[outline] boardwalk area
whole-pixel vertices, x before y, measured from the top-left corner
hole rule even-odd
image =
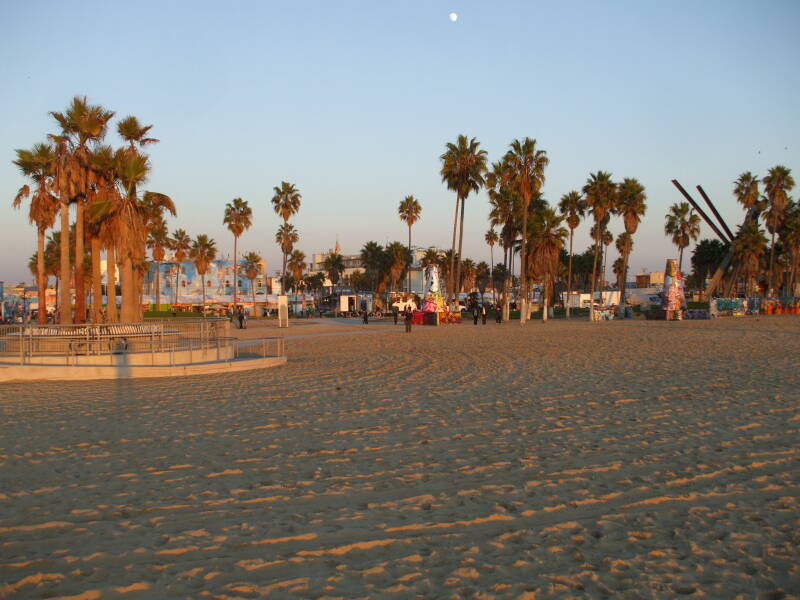
[[[698,322],[568,322],[415,328],[409,336],[390,324],[307,324],[284,330],[290,362],[287,367],[238,374],[168,379],[0,385],[0,598],[389,598],[799,598],[800,589],[800,317],[778,316]],[[275,329],[251,327],[242,339],[275,334]]]

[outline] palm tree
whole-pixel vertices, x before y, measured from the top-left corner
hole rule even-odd
[[[433,248],[428,248],[425,252],[421,260],[421,264],[423,268],[424,268],[430,265],[438,265],[440,260],[439,251]]]
[[[149,144],[158,143],[159,139],[147,137],[148,133],[152,129],[153,125],[142,126],[136,116],[128,116],[117,123],[117,131],[119,135],[124,141],[128,143],[130,151],[136,151],[137,147],[140,149]]]
[[[467,295],[472,292],[475,286],[477,275],[477,269],[476,265],[472,259],[468,258],[461,262],[462,277],[459,283],[458,293],[466,291]]]
[[[476,266],[476,285],[481,295],[481,302],[483,302],[486,288],[492,279],[492,270],[489,264],[484,261],[480,261]]]
[[[411,254],[410,249],[399,242],[393,242],[386,247],[385,251],[388,258],[390,281],[390,291],[394,291],[394,289],[404,272],[410,265],[410,258]]]
[[[16,150],[17,158],[13,163],[19,168],[23,175],[31,179],[35,187],[29,208],[29,221],[36,226],[37,232],[36,276],[37,280],[39,310],[38,315],[38,324],[46,324],[46,286],[45,251],[45,231],[53,226],[58,208],[58,200],[51,192],[51,182],[55,157],[52,147],[47,144],[37,144],[30,150]],[[13,202],[15,208],[19,207],[23,198],[30,197],[31,191],[29,185],[24,185],[17,194]]]
[[[206,283],[205,278],[209,264],[215,259],[217,251],[214,240],[209,238],[206,234],[199,234],[192,244],[190,251],[190,257],[196,267],[197,272],[201,276],[203,313],[205,316],[205,308],[206,300],[205,287]]]
[[[494,272],[493,249],[494,245],[498,244],[499,239],[498,235],[494,228],[490,228],[483,237],[490,248],[490,261],[491,261],[489,273],[490,278],[493,290],[493,304],[496,304],[495,282],[493,276]]]
[[[682,259],[683,251],[689,244],[691,240],[697,240],[700,233],[700,217],[696,215],[687,202],[681,202],[672,205],[669,210],[666,216],[664,232],[666,236],[671,236],[671,241],[679,248],[679,270],[682,271]]]
[[[798,268],[800,265],[800,207],[797,203],[792,202],[787,209],[786,214],[781,231],[781,241],[787,252],[790,258],[790,265],[789,278],[787,284],[787,296],[795,296],[796,281]]]
[[[235,197],[231,203],[226,204],[223,222],[231,232],[234,237],[233,274],[233,292],[234,302],[236,302],[238,287],[237,259],[238,243],[239,238],[245,230],[249,229],[252,224],[252,210],[247,202]]]
[[[291,272],[296,285],[303,282],[303,273],[306,267],[306,254],[299,250],[293,250],[289,258],[287,263],[289,271]],[[297,289],[295,288],[295,294],[297,293]]]
[[[623,219],[625,231],[631,238],[635,233],[646,210],[646,197],[645,188],[634,178],[625,178],[619,186],[616,207],[616,211]],[[630,252],[632,248],[632,239],[626,252],[623,256],[623,276],[619,300],[619,315],[624,316],[625,296],[625,283],[627,279],[627,272]]]
[[[456,193],[456,203],[453,234],[453,240],[448,282],[448,304],[460,275],[460,264],[455,264],[456,250],[456,229],[459,222],[459,204],[460,206],[460,222],[458,252],[458,257],[462,255],[464,213],[465,200],[471,192],[477,193],[485,183],[484,174],[486,170],[487,154],[485,150],[479,150],[479,143],[474,137],[470,139],[463,135],[459,135],[455,144],[447,143],[445,152],[439,157],[443,164],[440,173],[448,188]]]
[[[532,198],[539,193],[545,181],[544,169],[550,163],[545,151],[536,148],[536,140],[527,137],[522,140],[514,140],[510,145],[510,149],[504,157],[504,161],[508,167],[508,174],[522,202],[521,208],[522,216],[522,237],[520,274],[521,272],[521,292],[522,310],[520,314],[520,324],[524,325],[529,316],[527,305],[528,295],[528,253],[527,249],[528,237],[527,233],[528,219],[528,213]]]
[[[379,285],[379,279],[382,272],[384,259],[384,251],[382,246],[374,241],[368,241],[362,248],[360,252],[360,258],[366,274],[370,282],[370,288],[373,293],[377,293],[377,289]]]
[[[323,262],[323,267],[327,274],[329,279],[334,287],[339,283],[341,276],[345,269],[344,260],[341,254],[334,252],[330,252]]]
[[[173,251],[174,256],[174,260],[176,264],[175,277],[175,304],[178,304],[179,277],[181,270],[181,265],[185,260],[192,246],[192,240],[183,229],[178,229],[173,232],[173,236],[169,240],[169,249]]]
[[[633,235],[626,231],[618,234],[615,245],[620,256],[613,265],[613,272],[617,277],[617,281],[619,293],[618,313],[620,317],[624,317],[624,293],[627,274],[627,258],[633,250]]]
[[[781,165],[777,165],[769,170],[768,174],[764,179],[764,186],[768,204],[768,209],[765,220],[768,229],[771,235],[768,274],[768,294],[772,295],[773,283],[773,273],[775,249],[775,235],[783,221],[785,213],[790,201],[788,194],[793,188],[795,184],[789,168]]]
[[[559,205],[560,214],[565,218],[569,231],[569,254],[568,277],[567,289],[566,318],[570,317],[570,309],[572,286],[573,241],[574,233],[586,211],[586,205],[581,192],[573,190],[562,196]]]
[[[508,299],[510,293],[512,281],[514,241],[518,234],[520,217],[519,203],[519,195],[511,184],[508,166],[502,161],[492,163],[492,169],[487,176],[487,186],[491,209],[489,217],[491,227],[500,227],[499,240],[500,245],[503,250],[503,290],[501,296],[502,302],[503,320],[508,321],[510,306]]]
[[[745,274],[746,286],[746,295],[753,295],[754,281],[758,273],[762,258],[766,251],[767,240],[757,221],[753,220],[746,220],[739,228],[733,243],[734,247],[735,257],[742,266]]]
[[[280,246],[283,254],[283,267],[282,276],[286,274],[286,269],[287,257],[292,251],[294,246],[299,240],[299,234],[293,225],[290,224],[285,220],[276,233],[275,238],[276,243]],[[282,283],[281,293],[286,295],[287,291],[285,287],[286,282],[285,279]]]
[[[165,257],[165,252],[169,244],[168,230],[165,222],[162,220],[149,229],[148,234],[147,246],[150,248],[153,260],[156,266],[155,272],[156,276],[155,284],[156,290],[156,310],[161,310],[160,293],[160,266]]]
[[[691,257],[691,262],[696,280],[699,286],[703,286],[706,279],[710,276],[723,260],[728,250],[728,246],[717,239],[702,239],[695,247]]]
[[[99,323],[101,316],[102,301],[101,252],[104,248],[107,252],[107,289],[116,290],[115,271],[116,260],[114,236],[108,216],[100,211],[106,204],[116,202],[119,196],[117,181],[116,163],[114,150],[109,145],[98,145],[91,154],[90,161],[94,184],[90,188],[87,200],[87,232],[89,237],[92,256],[91,264],[93,288],[92,296],[93,300],[92,312],[94,321]],[[107,315],[109,322],[118,322],[115,297],[113,302],[108,302]]]
[[[56,143],[56,152],[59,156],[55,163],[56,167],[55,187],[62,203],[62,213],[67,203],[76,203],[75,256],[84,256],[84,246],[85,208],[90,189],[93,183],[91,168],[91,146],[99,144],[105,134],[108,123],[114,115],[114,111],[109,111],[98,105],[90,105],[85,97],[75,96],[65,112],[50,112],[51,116],[55,119],[61,130],[60,135],[50,135],[50,139]],[[81,323],[85,321],[85,293],[84,264],[79,260],[75,265],[74,279],[76,300],[75,307],[75,321]],[[67,298],[66,302],[62,302],[67,310],[61,310],[61,322],[71,322],[69,292],[69,285],[64,285],[61,292]],[[64,225],[66,219],[62,215],[62,238],[67,246]],[[65,261],[62,253],[62,270]]]
[[[282,181],[280,187],[277,186],[273,188],[274,195],[271,200],[275,213],[281,216],[284,222],[284,226],[288,226],[289,219],[299,211],[302,197],[295,185]],[[287,256],[291,249],[283,252],[282,273],[285,277],[286,269]],[[284,281],[282,288],[283,293],[285,293],[286,286]]]
[[[250,281],[254,310],[255,311],[256,302],[255,281],[261,272],[261,267],[262,257],[255,252],[249,252],[243,256],[242,260],[243,262],[242,267],[248,280]]]
[[[734,194],[738,202],[742,205],[744,209],[748,211],[756,206],[759,202],[759,179],[749,171],[741,174],[738,179],[734,182]]]
[[[542,277],[543,281],[542,295],[543,299],[543,309],[542,320],[547,322],[548,314],[548,304],[550,296],[550,288],[557,271],[560,253],[563,248],[565,239],[568,234],[567,229],[562,226],[565,217],[558,215],[552,208],[546,207],[537,210],[532,220],[531,243],[532,271]]]
[[[586,209],[592,213],[595,223],[596,233],[593,237],[594,241],[594,255],[591,284],[590,307],[590,320],[594,320],[594,297],[597,275],[597,264],[602,237],[601,235],[607,221],[607,217],[613,212],[616,201],[616,184],[612,181],[610,172],[598,171],[595,173],[591,173],[582,190],[585,197]]]
[[[413,196],[409,195],[404,198],[399,204],[398,211],[401,221],[405,222],[408,227],[408,247],[409,255],[411,252],[411,229],[414,223],[420,220],[421,212],[421,205]],[[411,271],[409,268],[408,273],[407,292],[411,293]]]

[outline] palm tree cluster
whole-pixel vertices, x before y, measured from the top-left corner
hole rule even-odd
[[[302,196],[296,186],[283,180],[280,186],[275,186],[273,190],[274,194],[271,200],[274,211],[282,218],[283,222],[276,233],[275,240],[282,250],[282,290],[284,294],[288,287],[287,261],[299,239],[299,234],[294,226],[288,220],[299,212]]]
[[[738,281],[743,281],[744,293],[749,296],[762,289],[768,296],[780,292],[794,296],[800,264],[800,205],[789,196],[795,184],[790,169],[781,164],[768,169],[767,175],[761,179],[750,171],[744,172],[733,182],[733,195],[746,213],[745,220],[737,229],[732,241],[734,261],[724,274],[722,293],[726,295],[736,295]],[[692,260],[694,282],[699,287],[723,261],[730,245],[721,241],[704,239],[694,249]],[[688,206],[674,205],[667,216],[667,225],[674,231],[673,240],[681,250],[688,244],[687,236],[680,237],[680,228],[671,223],[680,224],[680,217],[690,213]],[[699,232],[699,218],[694,214],[694,225],[688,236],[697,239]],[[761,221],[770,235],[768,240]],[[683,229],[688,230],[686,223],[684,218]]]
[[[18,207],[24,198],[30,197],[29,219],[37,228],[37,281],[39,289],[39,323],[46,323],[44,294],[46,287],[45,232],[55,225],[56,216],[60,216],[58,278],[60,282],[57,309],[60,323],[84,322],[86,318],[87,282],[92,284],[91,304],[93,320],[99,321],[102,305],[101,274],[101,252],[106,251],[108,274],[109,320],[117,320],[114,271],[119,269],[122,298],[121,318],[127,322],[141,319],[141,295],[143,286],[148,232],[154,229],[163,232],[163,212],[175,213],[174,203],[167,195],[141,189],[147,181],[151,166],[145,147],[159,141],[149,136],[151,125],[142,125],[135,116],[129,116],[117,122],[116,131],[124,143],[116,150],[103,142],[115,113],[97,105],[91,105],[85,97],[75,97],[64,112],[50,112],[57,126],[57,131],[48,135],[48,142],[36,144],[29,150],[17,150],[15,163],[33,186],[23,185],[13,202]],[[75,204],[74,228],[70,223],[70,207]],[[91,257],[88,264],[84,259],[87,243]],[[71,281],[75,290],[75,306],[71,300]]]

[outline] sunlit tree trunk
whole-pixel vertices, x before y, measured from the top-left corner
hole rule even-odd
[[[102,296],[101,265],[101,244],[99,238],[93,236],[90,241],[92,272],[92,321],[98,324],[101,320]]]
[[[85,210],[83,200],[78,200],[76,207],[75,246],[75,264],[74,268],[75,286],[75,323],[84,323],[86,314],[86,299],[84,273],[84,216]]]
[[[572,271],[573,249],[573,243],[574,229],[570,228],[569,264],[568,265],[568,280],[567,299],[565,309],[566,318],[569,319],[570,315],[571,292],[572,290]]]
[[[69,205],[66,201],[62,201],[60,209],[61,221],[60,252],[60,264],[59,277],[62,284],[59,291],[59,300],[58,304],[59,312],[59,320],[60,324],[72,324],[71,288],[71,281],[69,247]]]
[[[134,271],[131,257],[124,252],[121,267],[121,275],[120,279],[122,303],[121,306],[121,322],[126,323],[130,323],[138,321],[137,298],[137,290]]]
[[[112,243],[107,250],[107,284],[106,288],[108,321],[111,323],[117,323],[119,320],[116,302],[116,257],[115,248]]]
[[[39,227],[37,230],[37,287],[38,303],[39,307],[38,312],[38,323],[44,326],[47,322],[46,291],[47,281],[45,273],[45,263],[44,259],[45,245],[45,228]]]

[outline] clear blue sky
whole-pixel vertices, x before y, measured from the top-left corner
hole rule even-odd
[[[423,1],[400,2],[136,2],[3,2],[0,6],[0,198],[0,281],[30,280],[25,264],[35,249],[35,234],[24,211],[12,211],[11,200],[24,181],[12,164],[15,148],[30,147],[56,129],[47,111],[64,109],[73,95],[81,94],[123,116],[134,113],[162,142],[151,149],[153,169],[148,188],[172,196],[180,213],[168,225],[214,236],[222,252],[232,252],[232,239],[221,223],[225,203],[240,195],[254,207],[254,226],[243,236],[239,248],[262,252],[272,273],[281,263],[274,237],[279,221],[268,203],[273,186],[285,179],[298,185],[304,200],[295,223],[302,237],[298,246],[308,255],[332,247],[338,235],[345,253],[356,253],[367,240],[406,240],[406,229],[397,217],[397,203],[411,193],[423,203],[422,221],[414,227],[414,243],[449,247],[455,198],[440,182],[438,156],[460,132],[477,138],[495,161],[514,138],[535,137],[551,158],[544,194],[551,203],[584,183],[590,171],[609,170],[616,178],[637,177],[648,189],[648,212],[635,240],[631,269],[662,270],[665,257],[678,255],[662,232],[666,208],[680,198],[669,181],[676,176],[688,189],[701,182],[733,228],[742,216],[730,193],[733,180],[745,169],[762,174],[779,162],[800,172],[800,34],[799,1],[558,2]],[[488,201],[483,193],[467,199],[464,254],[477,260],[490,258],[482,237],[487,229]],[[576,249],[588,246],[588,225],[579,227]],[[615,234],[623,228],[616,218],[610,227]],[[460,14],[457,23],[447,19],[451,10]]]

